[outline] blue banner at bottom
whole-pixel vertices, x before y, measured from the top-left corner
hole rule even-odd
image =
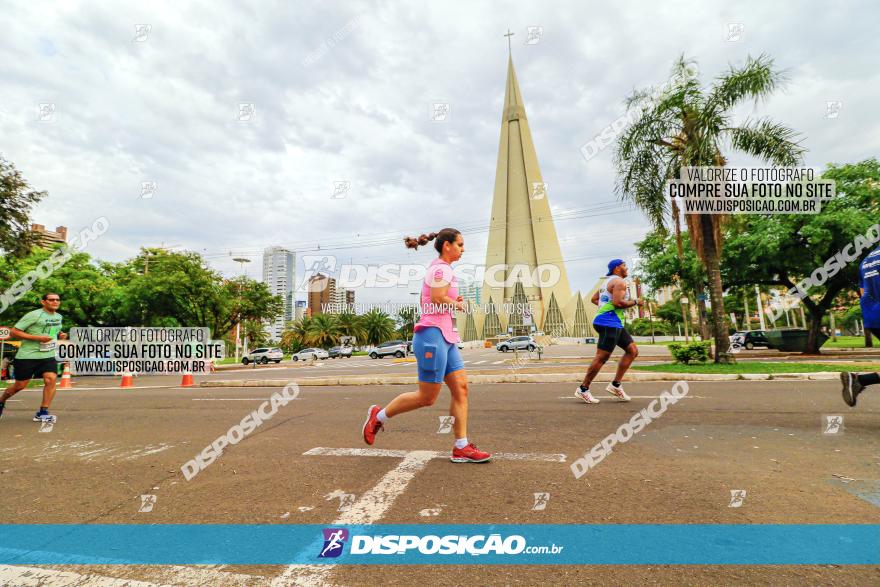
[[[0,564],[219,564],[252,565],[312,564],[504,564],[527,565],[639,564],[644,565],[769,565],[795,564],[880,565],[880,525],[713,525],[695,524],[663,525],[391,525],[341,526],[299,525],[72,525],[0,525]]]

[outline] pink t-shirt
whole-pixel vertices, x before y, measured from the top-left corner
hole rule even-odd
[[[428,267],[421,291],[420,299],[421,305],[421,316],[413,330],[417,332],[425,328],[438,327],[447,343],[458,343],[460,339],[457,331],[454,327],[454,306],[439,306],[431,302],[431,290],[432,284],[436,287],[449,284],[447,296],[454,300],[458,297],[457,280],[450,265],[438,257]]]

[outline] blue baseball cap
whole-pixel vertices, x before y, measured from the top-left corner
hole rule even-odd
[[[625,263],[622,259],[612,259],[608,264],[608,272],[606,276],[611,276],[615,268]]]

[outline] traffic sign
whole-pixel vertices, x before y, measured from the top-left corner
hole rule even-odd
[[[11,329],[8,327],[0,327],[0,340],[7,340],[11,338]]]

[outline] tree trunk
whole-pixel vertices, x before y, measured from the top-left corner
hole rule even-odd
[[[683,260],[683,248],[680,221],[680,212],[677,203],[673,197],[671,205],[671,213],[673,222],[677,248],[679,260]]]
[[[699,300],[697,297],[697,304],[700,329],[701,336],[703,340],[709,340],[711,336],[714,336],[714,332],[710,333],[709,322],[707,315],[705,300]]]
[[[682,312],[682,316],[684,331],[684,337],[686,342],[690,342],[689,333],[689,326],[690,318],[688,310],[686,310],[684,303],[679,303]],[[682,288],[679,289],[684,297],[688,297],[687,292]]]
[[[671,204],[671,214],[676,241],[677,253],[679,262],[683,265],[683,246],[681,232],[680,215],[680,211],[674,198]],[[684,306],[680,304],[681,306],[685,341],[689,343],[689,317],[686,312]],[[682,296],[688,297],[688,293],[685,291],[683,279],[678,278],[677,285]]]
[[[825,313],[825,308],[819,305],[813,305],[812,307],[808,307],[809,319],[808,337],[807,344],[804,354],[820,354],[818,340],[823,318]]]
[[[701,214],[700,219],[700,224],[703,240],[703,259],[707,272],[712,310],[711,314],[714,325],[714,338],[716,350],[714,356],[715,363],[731,363],[736,361],[729,352],[729,339],[724,324],[724,313],[723,290],[720,268],[720,252],[717,245],[713,228],[713,215]]]

